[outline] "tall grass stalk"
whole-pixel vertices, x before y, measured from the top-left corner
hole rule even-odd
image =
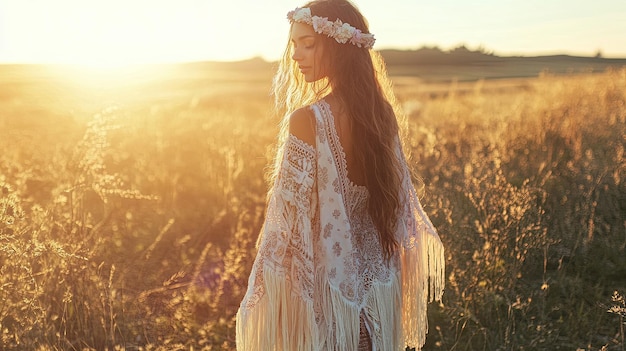
[[[267,84],[221,80],[218,89],[207,89],[215,79],[190,70],[188,77],[200,75],[193,83],[146,83],[139,98],[117,97],[128,105],[96,113],[93,117],[59,115],[54,106],[44,107],[35,115],[16,104],[0,103],[5,114],[24,119],[11,130],[0,130],[0,350],[147,350],[234,349],[234,316],[245,289],[255,253],[254,244],[263,221],[267,186],[264,176],[279,124],[272,116]],[[396,92],[407,114],[407,149],[413,156],[411,166],[419,176],[423,203],[446,246],[448,282],[442,305],[431,307],[427,350],[624,350],[624,300],[612,293],[626,288],[626,69],[576,76],[544,75],[512,85],[496,81],[454,82],[446,90],[410,85],[398,86]],[[50,89],[48,101],[68,102],[64,92]],[[44,91],[39,82],[25,81],[24,85]],[[613,298],[612,314],[600,302]]]

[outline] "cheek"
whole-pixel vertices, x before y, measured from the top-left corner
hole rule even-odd
[[[315,65],[321,70],[323,71],[327,70],[325,69],[326,65],[326,61],[325,58],[323,54],[323,50],[321,48],[317,50],[316,50],[314,54]]]

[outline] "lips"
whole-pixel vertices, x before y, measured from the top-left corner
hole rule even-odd
[[[306,71],[307,71],[312,67],[306,66],[299,66],[299,70],[303,73]]]

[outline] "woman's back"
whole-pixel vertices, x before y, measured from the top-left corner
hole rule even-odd
[[[352,131],[352,121],[340,101],[331,94],[323,99],[328,108],[332,118],[336,135],[338,136],[341,148],[345,156],[349,178],[354,184],[365,186],[366,180],[364,165],[360,165],[355,154],[359,151],[354,147]],[[289,123],[289,133],[295,136],[299,139],[311,145],[315,146],[315,127],[314,114],[309,108],[305,107],[296,111],[291,115]]]
[[[311,106],[310,110],[314,113],[317,155],[317,188],[325,189],[314,196],[319,204],[315,226],[320,228],[320,235],[314,238],[314,242],[326,243],[327,252],[333,252],[327,266],[331,277],[344,276],[343,280],[337,279],[340,296],[349,300],[356,308],[359,318],[360,327],[359,350],[370,350],[373,344],[378,350],[384,345],[397,343],[388,338],[401,323],[392,312],[401,309],[401,301],[393,298],[394,287],[398,287],[399,261],[397,256],[388,261],[384,256],[379,240],[379,233],[368,211],[369,199],[369,190],[358,182],[364,180],[364,173],[353,159],[351,164],[348,157],[354,154],[350,124],[347,114],[336,115],[335,111],[342,111],[336,100],[331,97],[320,100]],[[340,235],[334,236],[325,229],[330,227],[344,234],[344,239],[335,242]],[[334,177],[319,176],[328,172],[337,174]],[[321,252],[315,252],[315,256],[325,256],[323,246]],[[323,296],[314,296],[315,302],[324,300]],[[332,218],[323,214],[332,212]],[[335,206],[337,201],[341,202],[340,207]]]
[[[347,170],[349,179],[355,184],[365,186],[366,182],[365,169],[366,165],[360,165],[356,157],[357,150],[355,150],[353,141],[352,122],[341,103],[337,99],[332,96],[329,96],[324,99],[328,104],[334,120],[334,124],[336,132],[345,155],[345,159],[347,164]]]

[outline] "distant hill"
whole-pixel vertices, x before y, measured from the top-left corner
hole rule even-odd
[[[469,50],[464,45],[448,51],[444,51],[438,48],[423,47],[415,50],[384,50],[380,51],[387,65],[389,73],[393,76],[407,76],[420,78],[421,80],[434,82],[455,80],[462,81],[470,81],[484,79],[535,77],[542,73],[559,74],[602,72],[611,68],[618,69],[626,66],[626,59],[594,57],[582,57],[566,55],[526,56],[499,56],[481,49],[477,50]],[[268,62],[258,58],[236,62],[208,63],[213,68],[245,71],[258,69],[263,70],[273,70],[276,66],[276,62]],[[199,64],[189,64],[191,68]]]
[[[484,79],[528,77],[536,76],[544,72],[554,74],[584,73],[604,71],[611,68],[618,69],[626,66],[626,59],[594,57],[581,57],[566,55],[528,56],[500,56],[481,50],[472,51],[462,46],[449,51],[443,51],[437,48],[424,47],[416,50],[382,50],[381,54],[384,58],[390,74],[397,76],[415,76],[427,81],[443,81],[454,79],[461,81]]]
[[[388,66],[421,65],[449,65],[472,64],[492,64],[497,62],[501,62],[504,58],[496,56],[494,54],[481,51],[472,51],[462,46],[449,51],[443,51],[438,48],[423,47],[416,50],[382,50],[381,54],[385,59]]]
[[[390,75],[397,77],[413,77],[425,82],[474,81],[484,79],[518,78],[535,77],[543,73],[560,74],[603,72],[609,69],[619,69],[626,66],[626,58],[581,57],[565,55],[531,56],[498,56],[482,49],[470,50],[463,46],[447,51],[434,47],[424,47],[414,50],[380,50],[381,54],[384,58]],[[217,80],[234,81],[268,81],[277,67],[277,62],[269,62],[258,57],[246,60],[229,62],[206,61],[177,64],[156,64],[152,67],[179,67],[178,74],[185,73],[179,79],[196,79],[209,76]],[[9,64],[11,65],[0,65],[0,75],[7,79],[16,74],[45,75],[49,67],[54,67],[58,65]]]

